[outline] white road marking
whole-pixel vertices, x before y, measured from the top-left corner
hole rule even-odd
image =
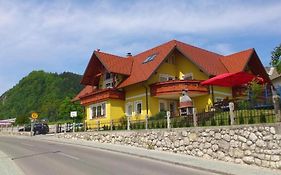
[[[64,152],[60,152],[57,154],[59,154],[66,157],[77,160],[80,160],[80,158],[73,156],[72,156],[68,154],[62,153]]]

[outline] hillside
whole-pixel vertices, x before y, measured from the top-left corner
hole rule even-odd
[[[79,105],[73,105],[69,100],[76,95],[82,88],[80,84],[81,75],[73,74],[75,73],[65,72],[61,74],[53,73],[49,73],[42,71],[33,71],[27,76],[20,80],[18,84],[11,89],[4,93],[0,98],[0,119],[12,118],[16,117],[26,121],[32,112],[34,111],[39,113],[40,118],[46,118],[51,121],[65,119],[69,116],[68,110],[81,110]]]

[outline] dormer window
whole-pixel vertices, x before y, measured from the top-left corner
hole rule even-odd
[[[114,86],[114,82],[113,77],[115,76],[111,73],[106,72],[104,75],[104,80],[103,87],[106,88],[113,88]]]
[[[107,72],[105,75],[105,80],[107,80],[111,78],[112,78],[112,74]]]

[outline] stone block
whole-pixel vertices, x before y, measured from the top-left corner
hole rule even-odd
[[[249,136],[249,139],[253,142],[254,142],[259,138],[253,133],[252,132]]]

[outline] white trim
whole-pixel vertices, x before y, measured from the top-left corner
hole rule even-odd
[[[192,72],[190,72],[183,74],[182,79],[183,80],[184,80],[186,76],[190,76],[192,78],[189,80],[193,80],[194,78],[194,77]]]
[[[214,94],[218,94],[228,96],[232,96],[232,94],[231,93],[227,93],[219,91],[214,91]]]
[[[160,82],[165,82],[165,81],[161,81],[160,79],[162,78],[166,78],[166,82],[167,81],[169,81],[169,77],[170,78],[173,80],[175,80],[175,76],[173,76],[169,74],[159,74],[159,83]]]
[[[134,111],[134,107],[132,102],[127,102],[125,106],[125,112],[126,116],[131,116],[133,115]],[[129,115],[128,112],[128,106],[131,105],[132,107],[132,113]]]
[[[100,116],[101,117],[102,117],[106,118],[107,116],[106,108],[108,107],[106,107],[107,101],[103,101],[105,102],[96,103],[96,104],[89,105],[90,112],[89,119],[97,119],[92,117],[94,116],[92,115],[93,113],[92,108],[95,107],[96,107],[96,118],[97,116],[97,107],[100,106],[101,106],[101,114],[105,114]],[[106,105],[105,106],[105,110],[102,109],[102,104]]]
[[[125,100],[136,99],[134,98],[145,97],[146,95],[146,93],[142,93],[144,94],[140,94],[135,96],[125,98]],[[150,96],[150,93],[148,93],[148,96]]]

